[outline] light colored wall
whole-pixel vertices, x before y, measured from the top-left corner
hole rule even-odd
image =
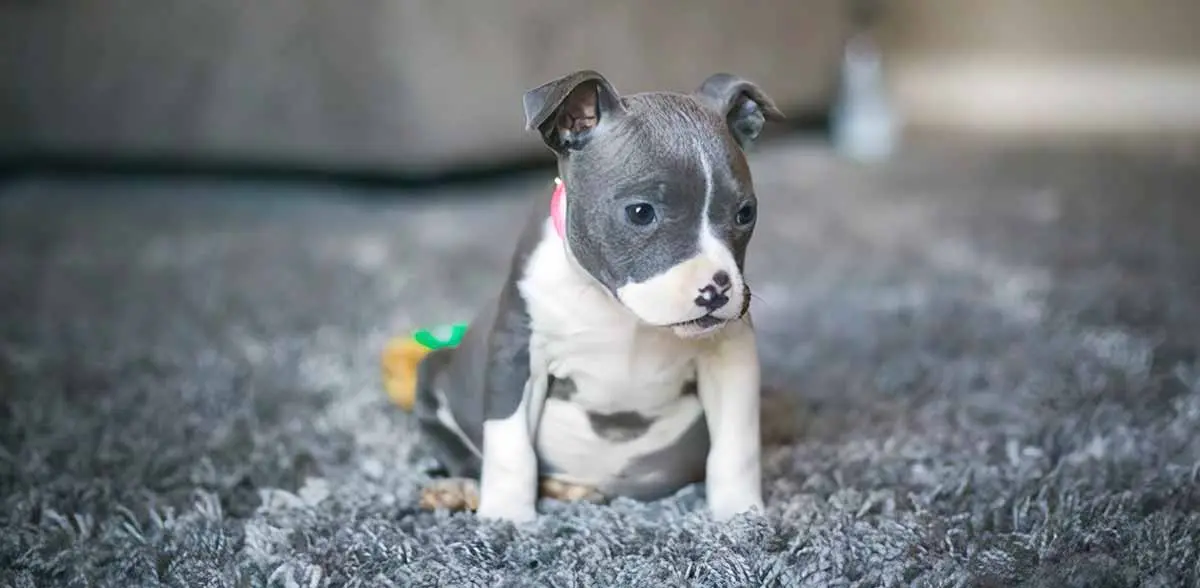
[[[1080,131],[1089,132],[1200,132],[1200,0],[893,0],[880,34],[888,55],[889,77],[894,95],[910,125],[1004,132]]]

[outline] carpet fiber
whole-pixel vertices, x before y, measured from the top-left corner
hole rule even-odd
[[[422,479],[412,417],[388,404],[378,380],[378,354],[387,337],[416,326],[462,319],[497,285],[529,193],[549,189],[549,176],[398,195],[327,185],[29,178],[7,182],[0,194],[0,586],[955,586],[1195,586],[1200,580],[1200,230],[1200,157],[1188,149],[1011,149],[951,146],[916,148],[881,168],[860,168],[839,162],[817,147],[796,143],[765,147],[753,160],[763,215],[749,255],[766,381],[765,516],[719,526],[707,520],[698,488],[650,504],[572,505],[544,501],[541,519],[528,530],[414,508]]]

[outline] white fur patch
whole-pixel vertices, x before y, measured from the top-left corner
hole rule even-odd
[[[726,271],[731,276],[731,288],[725,294],[729,299],[727,304],[712,314],[717,317],[727,319],[736,318],[742,304],[741,278],[730,254],[727,263],[720,255],[703,249],[706,241],[716,241],[710,235],[707,239],[701,236],[701,253],[644,282],[627,284],[617,289],[617,296],[623,304],[644,321],[653,325],[666,326],[700,318],[708,312],[696,303],[696,298],[701,294],[701,290],[713,282],[713,276],[719,271]]]

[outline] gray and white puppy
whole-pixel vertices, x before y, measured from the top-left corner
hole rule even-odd
[[[694,93],[652,92],[621,96],[601,74],[587,69],[531,89],[523,96],[527,123],[557,155],[560,178],[565,186],[565,210],[561,234],[550,215],[550,191],[538,198],[498,295],[474,318],[459,347],[430,353],[419,366],[416,411],[426,443],[451,477],[478,493],[478,516],[520,522],[536,518],[536,499],[550,487],[586,490],[561,494],[656,500],[703,479],[710,511],[718,521],[763,506],[760,473],[760,370],[743,267],[757,215],[756,196],[744,152],[769,120],[784,116],[756,85],[730,74],[713,74]]]

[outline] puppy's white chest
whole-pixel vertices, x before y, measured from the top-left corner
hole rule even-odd
[[[572,338],[541,334],[551,379],[550,390],[538,428],[536,447],[542,471],[548,474],[596,488],[605,494],[652,498],[669,494],[682,486],[699,479],[707,449],[707,435],[702,408],[695,391],[696,381],[695,357],[686,346],[669,345],[657,339],[656,334],[635,329],[622,338],[606,330],[576,332]]]
[[[606,412],[622,411],[657,412],[676,399],[685,385],[696,378],[695,351],[689,346],[680,344],[661,334],[634,325],[618,324],[602,327],[585,327],[563,331],[547,328],[532,337],[553,378],[572,381],[573,389],[571,400],[593,411]]]
[[[530,258],[530,271],[520,285],[531,317],[531,359],[549,373],[551,385],[538,427],[536,446],[542,469],[552,475],[593,486],[605,493],[645,497],[660,496],[698,478],[707,450],[707,431],[695,387],[700,343],[678,338],[668,331],[645,326],[570,265],[559,244],[547,238]]]

